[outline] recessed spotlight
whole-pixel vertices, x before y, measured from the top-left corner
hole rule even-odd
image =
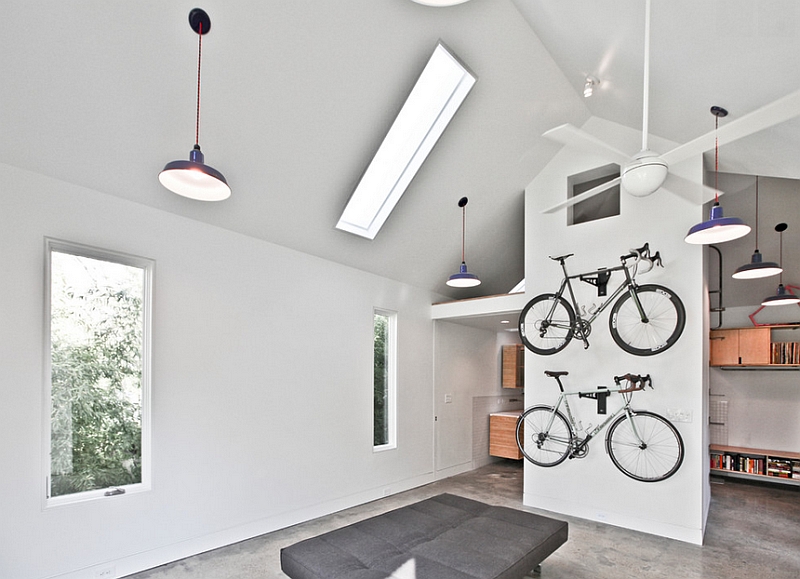
[[[508,320],[501,320],[500,323],[503,324],[508,324],[511,322]]]

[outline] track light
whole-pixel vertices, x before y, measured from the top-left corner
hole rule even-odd
[[[590,75],[586,77],[585,82],[583,94],[585,98],[590,98],[593,94],[594,88],[600,84],[600,81],[596,78]]]

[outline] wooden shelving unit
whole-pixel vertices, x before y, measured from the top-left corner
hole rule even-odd
[[[776,325],[758,327],[712,330],[710,334],[710,366],[728,370],[800,370],[800,334],[792,341],[776,340],[774,330],[797,330],[799,325]]]
[[[502,348],[502,388],[524,388],[524,348],[522,344],[504,345]]]
[[[710,445],[711,474],[782,484],[796,485],[800,486],[800,453],[792,452],[719,445]]]

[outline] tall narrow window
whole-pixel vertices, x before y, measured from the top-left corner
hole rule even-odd
[[[153,261],[51,240],[47,244],[49,288],[48,299],[49,342],[48,363],[49,385],[47,396],[49,403],[48,437],[50,445],[47,461],[47,504],[65,503],[149,488],[149,342],[150,292]]]
[[[374,366],[373,379],[374,404],[373,425],[374,429],[373,445],[376,450],[388,449],[396,447],[396,411],[395,407],[396,363],[396,313],[380,310],[374,310]]]

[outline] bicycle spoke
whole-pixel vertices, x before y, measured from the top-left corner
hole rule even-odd
[[[636,293],[637,298],[648,321],[644,323],[634,300],[630,294],[626,294],[615,303],[610,318],[610,330],[615,341],[625,350],[636,355],[651,355],[664,350],[676,342],[683,329],[685,316],[681,302],[665,288],[651,285],[639,287]]]
[[[672,425],[665,419],[655,414],[647,412],[639,412],[631,417],[624,417],[611,426],[607,441],[607,449],[614,464],[625,474],[635,479],[647,482],[659,481],[671,476],[679,467],[683,458],[683,445],[679,435]]]
[[[516,434],[518,445],[526,458],[538,466],[553,466],[563,461],[569,453],[572,436],[571,430],[565,418],[551,407],[540,406],[531,408],[525,411],[519,421]]]
[[[574,314],[565,300],[553,294],[543,294],[531,300],[522,311],[519,322],[520,337],[527,348],[535,353],[542,355],[554,354],[564,348],[571,339],[573,334]]]

